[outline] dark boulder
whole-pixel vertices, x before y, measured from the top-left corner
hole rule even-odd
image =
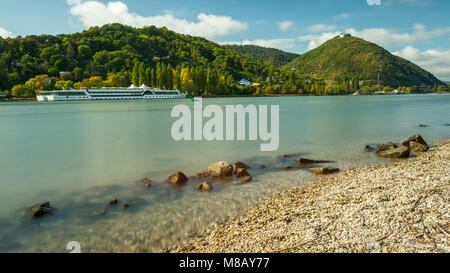
[[[237,170],[242,168],[243,169],[247,170],[251,168],[246,164],[242,162],[238,161],[239,162],[235,162],[233,165],[233,173],[234,171],[235,175]]]
[[[382,144],[377,147],[376,152],[378,154],[384,151],[391,149],[397,148],[400,145],[391,142],[387,142],[389,143]]]
[[[296,160],[297,164],[300,165],[316,164],[325,163],[330,163],[333,161],[319,160],[315,160],[303,158],[299,158],[297,159]]]
[[[202,191],[208,192],[212,190],[213,189],[211,185],[209,183],[205,182],[202,183],[197,185],[196,184],[196,188]]]
[[[238,178],[246,176],[250,175],[249,174],[247,170],[248,169],[242,168],[238,168],[235,173],[235,176]]]
[[[152,180],[148,178],[145,178],[141,180],[143,185],[146,189],[150,188],[153,184],[153,181]]]
[[[221,162],[216,162],[211,164],[205,171],[206,174],[209,174],[216,177],[228,177],[233,175],[233,165],[231,165],[229,161],[219,161]]]
[[[405,158],[409,157],[411,150],[409,147],[403,146],[399,146],[399,147],[386,150],[385,150],[378,153],[376,154],[381,157],[392,158]]]
[[[366,145],[364,148],[364,152],[372,152],[376,151],[376,148],[373,147],[369,145]]]
[[[410,147],[410,142],[414,141],[415,142],[428,146],[427,142],[424,140],[420,134],[418,134],[413,136],[412,136],[401,141],[401,143],[403,146]]]
[[[244,183],[250,182],[252,180],[252,176],[250,175],[246,175],[248,176],[244,176],[238,179],[240,180],[237,181]]]
[[[416,152],[424,152],[428,150],[430,148],[427,145],[421,144],[417,142],[413,141],[412,140],[409,144],[411,151]]]
[[[168,177],[167,181],[172,184],[180,186],[185,184],[188,180],[188,179],[184,173],[180,172],[177,172],[172,175]]]
[[[38,218],[46,215],[53,214],[55,210],[55,208],[52,208],[49,201],[43,203],[34,205],[30,208],[29,213],[29,218],[34,219],[34,218]]]

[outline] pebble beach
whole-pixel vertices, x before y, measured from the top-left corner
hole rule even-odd
[[[275,195],[261,204],[233,217],[225,219],[200,231],[167,251],[174,252],[217,253],[369,253],[444,253],[450,252],[450,198],[449,194],[450,178],[450,139],[437,145],[430,151],[418,154],[408,159],[397,159],[387,164],[351,170],[332,176],[319,176],[316,182],[308,186],[296,188]]]

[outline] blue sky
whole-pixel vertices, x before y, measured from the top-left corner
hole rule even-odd
[[[450,80],[450,0],[316,0],[312,1],[290,0],[267,1],[263,0],[223,0],[219,1],[209,0],[166,0],[162,1],[148,0],[89,0],[0,0],[0,36],[7,37],[45,34],[71,33],[81,31],[91,26],[114,22],[124,23],[138,27],[151,24],[159,26],[166,26],[174,31],[204,37],[219,43],[236,43],[251,44],[277,48],[291,52],[302,53],[319,45],[340,32],[350,33],[381,45],[393,53],[417,63],[443,80]]]

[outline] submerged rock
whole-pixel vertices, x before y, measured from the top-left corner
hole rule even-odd
[[[290,170],[297,169],[300,167],[296,166],[283,166],[284,171],[285,170]]]
[[[401,141],[401,143],[403,146],[410,147],[410,142],[414,141],[420,144],[428,146],[427,142],[426,142],[420,134],[418,134],[413,136],[412,136]]]
[[[240,182],[246,183],[252,181],[252,176],[250,175],[245,176],[241,177],[237,180]]]
[[[251,168],[246,164],[242,162],[238,161],[239,162],[235,162],[233,165],[233,171],[236,175],[237,170],[242,168],[243,169],[247,170]]]
[[[411,151],[416,152],[424,152],[428,150],[429,148],[428,146],[414,141],[411,141],[409,144]]]
[[[38,218],[46,215],[53,214],[55,210],[55,208],[52,208],[49,201],[43,203],[34,205],[30,208],[29,213],[29,218],[34,219],[34,218]]]
[[[389,143],[382,144],[377,147],[376,152],[378,154],[384,151],[391,149],[397,148],[400,145],[391,142],[387,142]]]
[[[147,178],[144,178],[140,181],[144,184],[143,185],[146,189],[150,188],[153,184],[153,181],[150,179],[146,177]]]
[[[376,154],[381,157],[392,158],[405,158],[409,157],[411,150],[409,147],[404,146],[400,146],[400,147],[390,149],[379,152],[379,153]]]
[[[250,175],[249,174],[247,170],[248,169],[242,168],[238,168],[235,173],[235,176],[238,178],[246,176]]]
[[[366,145],[364,148],[364,152],[372,152],[376,151],[376,148],[373,147],[369,145]]]
[[[91,217],[95,217],[104,215],[108,212],[107,211],[105,208],[101,208],[101,209],[94,210],[83,214],[82,216]]]
[[[168,177],[167,181],[172,184],[177,185],[184,185],[188,180],[188,179],[184,173],[180,172],[177,172],[172,175]]]
[[[233,166],[231,165],[229,161],[219,161],[221,162],[216,162],[211,164],[204,172],[213,176],[220,177],[225,177],[232,176],[233,174]]]
[[[128,203],[124,203],[122,204],[121,204],[117,207],[124,209],[129,207],[130,205]]]
[[[338,168],[310,168],[308,171],[312,173],[320,175],[324,175],[336,173],[340,171],[340,169]]]
[[[299,158],[297,159],[296,160],[297,164],[302,165],[313,164],[326,163],[330,163],[333,161],[319,160],[315,160],[303,158]]]
[[[117,205],[119,202],[120,201],[116,198],[112,199],[109,203],[111,205]]]
[[[206,191],[208,192],[212,190],[213,189],[211,185],[209,183],[205,182],[202,183],[197,185],[196,184],[196,188],[202,191]]]
[[[423,124],[419,124],[418,127],[423,127],[421,128],[430,127],[427,125]]]

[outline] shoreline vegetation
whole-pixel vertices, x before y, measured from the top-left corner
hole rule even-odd
[[[410,253],[425,252],[445,253],[450,251],[449,191],[450,181],[450,138],[436,145],[430,152],[418,153],[407,159],[397,159],[391,163],[349,170],[335,176],[320,176],[316,182],[306,187],[296,188],[275,195],[261,204],[206,228],[169,249],[163,250],[168,252],[219,253],[227,252],[248,253],[271,252],[280,253],[311,252],[318,253],[324,252],[389,253],[406,252]]]
[[[315,97],[332,96],[336,97],[343,96],[353,96],[351,95],[323,95],[301,94],[271,94],[267,95],[226,95],[204,96],[201,97],[205,98],[237,98],[241,97],[245,98],[252,97],[256,98],[261,97],[265,97],[269,98],[274,97]],[[399,94],[361,94],[355,96],[384,96],[415,95],[446,95],[450,94],[450,91],[437,91],[439,92],[428,93],[406,94],[403,93]],[[38,100],[35,98],[21,98],[9,97],[5,99],[0,97],[0,102],[32,102]],[[189,98],[191,97],[187,97],[187,99]]]
[[[295,58],[288,63],[275,61],[290,56],[286,61],[296,56],[291,54],[271,49],[252,47],[250,51],[243,51],[234,46],[234,50],[199,37],[179,34],[164,28],[150,26],[135,28],[119,24],[109,24],[101,27],[93,27],[80,33],[54,35],[45,35],[0,39],[0,91],[7,97],[25,98],[34,97],[42,91],[69,89],[115,87],[145,84],[150,87],[171,90],[176,88],[190,96],[250,96],[273,95],[337,95],[387,93],[397,93],[414,94],[441,91],[450,91],[449,86],[415,64],[394,55],[374,44],[350,35],[338,36],[326,42],[319,47]]]

